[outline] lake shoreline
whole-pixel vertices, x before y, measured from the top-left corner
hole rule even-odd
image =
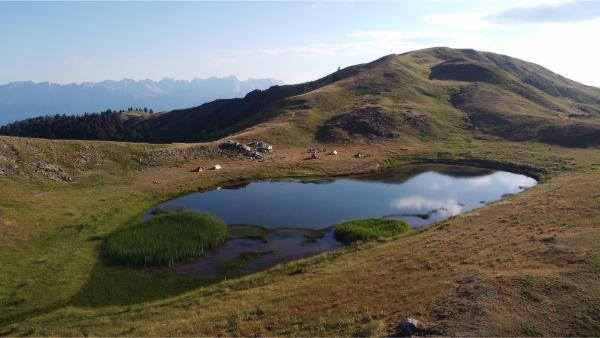
[[[230,237],[223,245],[204,256],[179,264],[175,271],[194,274],[204,278],[231,277],[244,274],[234,271],[226,275],[219,272],[219,266],[238,266],[247,273],[263,270],[277,264],[337,249],[343,245],[332,237],[332,226],[345,220],[369,217],[405,220],[414,228],[423,228],[457,215],[477,209],[495,201],[520,192],[536,184],[537,180],[525,175],[485,168],[452,164],[428,163],[418,163],[380,170],[375,172],[342,176],[296,177],[270,178],[239,183],[187,194],[161,203],[147,210],[143,215],[146,220],[158,211],[165,212],[183,210],[191,210],[199,212],[209,212],[225,220],[231,226],[235,224],[249,224],[258,229],[242,231],[242,235]],[[406,200],[398,202],[424,204],[408,210],[406,205],[394,213],[396,207],[373,210],[364,214],[356,213],[370,198],[362,202],[344,202],[338,205],[326,199],[319,201],[320,196],[330,196],[341,183],[347,191],[350,185],[358,185],[350,195],[367,195],[385,199],[390,189],[402,194],[402,187],[423,175],[434,175],[417,185],[421,189],[438,180],[448,185],[449,181],[464,185],[472,181],[491,184],[490,178],[503,174],[504,181],[498,181],[496,189],[504,189],[494,194],[483,190],[478,194],[483,194],[467,200],[452,198],[446,201],[430,200]],[[333,208],[337,217],[324,222],[317,215],[299,223],[279,223],[300,217],[292,211],[296,208],[312,215],[322,214],[324,208]],[[503,185],[509,177],[526,183],[517,183],[518,188]],[[232,220],[228,215],[241,213],[252,213],[249,219],[239,215]],[[378,187],[383,184],[387,189],[369,192],[369,186]],[[446,188],[456,194],[463,189],[458,187]],[[310,195],[290,197],[294,190],[298,194],[310,193]],[[255,196],[262,196],[260,205],[253,202]],[[287,205],[294,205],[291,209],[278,214],[280,210],[285,210]],[[314,231],[323,233],[319,236],[312,236]],[[266,191],[257,191],[257,187],[263,187]],[[203,270],[212,271],[208,276]],[[250,260],[251,255],[256,256],[254,261]],[[247,268],[253,262],[255,268]],[[256,210],[265,209],[257,215]],[[240,196],[241,200],[237,200],[235,196]],[[392,203],[390,199],[385,205]],[[289,202],[281,204],[284,200]]]

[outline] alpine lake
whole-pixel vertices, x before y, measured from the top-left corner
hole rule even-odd
[[[282,179],[251,182],[188,194],[162,203],[149,210],[142,217],[149,220],[155,210],[173,211],[183,209],[210,213],[222,219],[228,224],[230,237],[226,242],[206,255],[178,264],[175,268],[176,272],[190,274],[202,278],[211,279],[245,274],[265,269],[276,264],[298,259],[337,249],[344,246],[333,237],[334,225],[346,220],[378,217],[400,219],[409,223],[412,228],[419,228],[467,212],[534,186],[538,182],[531,177],[505,171],[450,165],[413,165],[360,176],[306,179]]]

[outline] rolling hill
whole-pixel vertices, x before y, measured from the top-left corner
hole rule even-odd
[[[507,56],[466,49],[432,48],[396,55],[389,55],[369,63],[345,68],[315,81],[292,85],[275,86],[266,90],[254,90],[242,98],[216,100],[194,108],[175,110],[166,113],[115,118],[99,127],[90,121],[98,116],[68,118],[59,116],[22,121],[0,128],[0,134],[65,139],[79,138],[103,140],[138,141],[157,143],[209,141],[232,135],[247,139],[264,139],[276,143],[343,143],[381,139],[393,139],[403,141],[442,141],[452,135],[461,134],[467,140],[473,138],[498,138],[515,141],[537,140],[546,143],[577,147],[600,144],[600,89],[583,85],[560,76],[540,66]],[[89,125],[87,133],[74,135],[73,131]]]

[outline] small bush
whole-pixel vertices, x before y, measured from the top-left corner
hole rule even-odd
[[[173,266],[176,262],[201,255],[221,244],[226,240],[227,232],[227,225],[220,219],[210,214],[185,211],[179,211],[158,215],[147,221],[138,223],[115,231],[106,238],[105,245],[105,254],[107,258],[114,262],[141,266],[152,265],[164,265]]]
[[[336,225],[334,235],[337,240],[346,244],[349,244],[356,241],[371,241],[389,237],[409,231],[411,228],[406,222],[399,220],[380,218],[372,218],[368,219],[359,219],[346,221]]]

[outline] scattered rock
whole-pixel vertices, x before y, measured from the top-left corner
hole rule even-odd
[[[73,180],[68,176],[63,169],[57,166],[42,160],[36,163],[37,173],[49,179],[56,181],[62,181],[69,182]]]
[[[326,152],[327,150],[326,148],[322,148],[322,149],[314,147],[310,147],[312,148],[309,148],[308,153],[312,155],[307,159],[316,159],[318,154],[322,152]]]
[[[220,170],[222,167],[218,164],[214,165],[216,166],[211,167],[211,170]]]
[[[398,334],[399,336],[406,337],[414,335],[418,333],[419,332],[420,324],[418,320],[413,318],[408,317],[410,318],[407,318],[400,324]]]
[[[264,157],[260,153],[271,153],[273,148],[272,146],[263,141],[257,141],[253,142],[248,145],[245,145],[239,142],[231,140],[222,143],[218,146],[222,149],[238,152],[247,158],[252,160],[255,159],[259,161],[263,161]],[[254,151],[252,147],[254,147]]]
[[[154,179],[153,184],[160,184],[160,181],[159,180],[155,180]]]
[[[370,155],[360,152],[357,153],[353,156],[356,158],[364,158],[369,156]]]
[[[261,141],[256,141],[250,144],[250,145],[255,147],[256,151],[264,153],[271,153],[273,149],[273,146],[266,143],[267,142]]]
[[[75,155],[72,161],[74,167],[81,170],[85,169],[89,169],[102,168],[104,161],[100,152],[93,146],[86,145],[82,147]]]

